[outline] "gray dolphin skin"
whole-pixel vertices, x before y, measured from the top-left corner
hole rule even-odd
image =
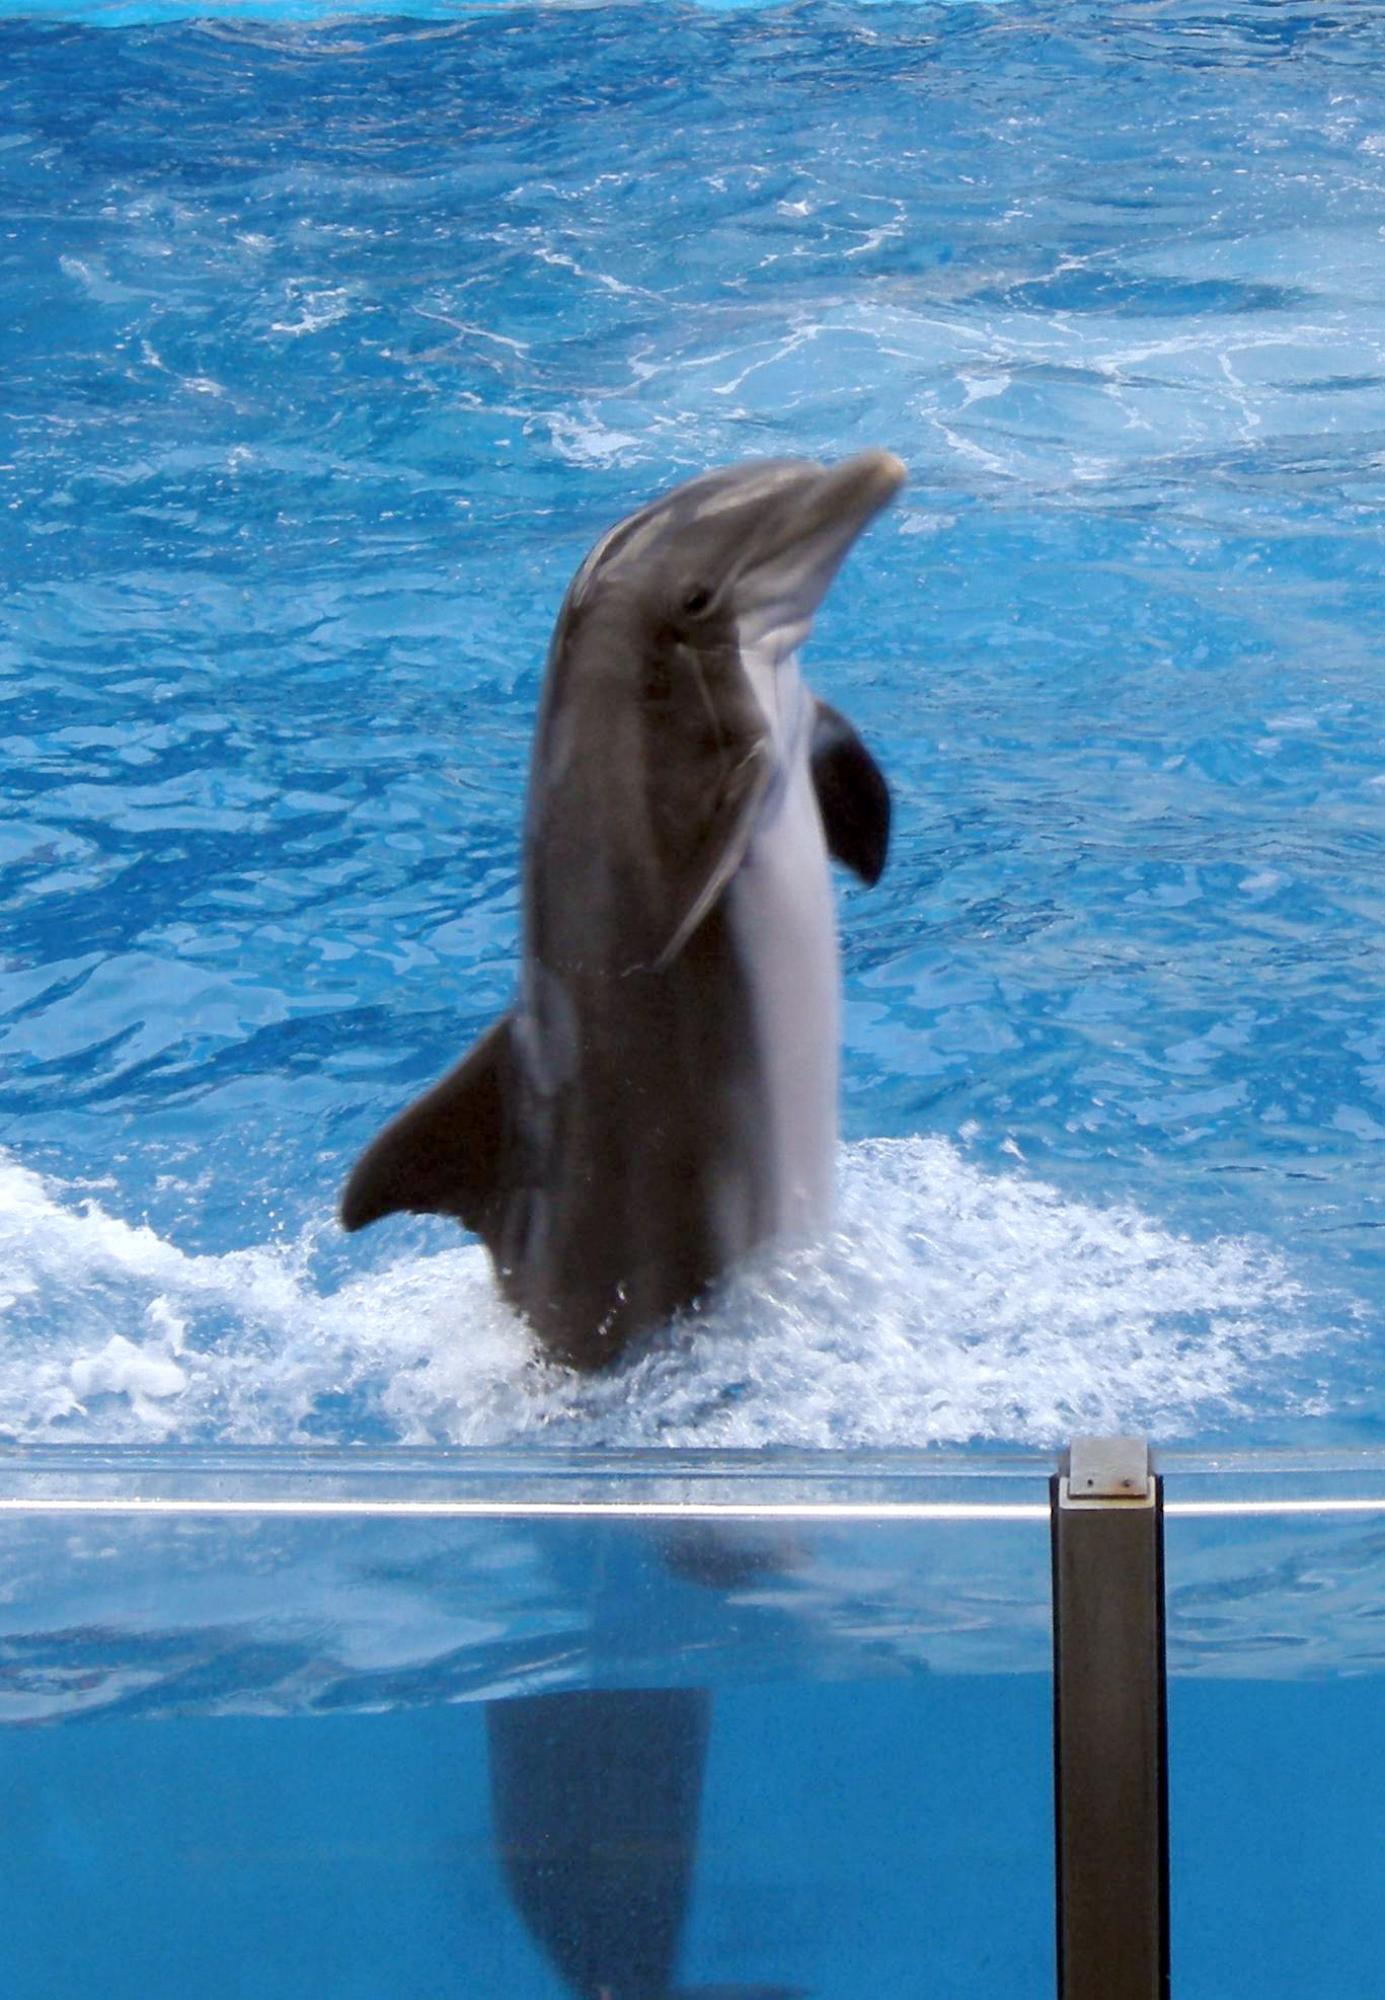
[[[874,884],[885,864],[891,803],[884,779],[850,724],[803,685],[796,653],[845,554],[905,478],[897,458],[871,450],[828,468],[808,460],[764,460],[705,474],[660,497],[605,535],[574,576],[553,633],[535,738],[524,836],[523,945],[518,1000],[449,1074],[385,1128],[357,1163],[344,1192],[340,1219],[352,1231],[397,1210],[451,1214],[484,1240],[504,1292],[554,1358],[586,1370],[609,1364],[633,1337],[688,1305],[756,1245],[816,1228],[829,1216],[837,1125],[840,966],[828,853]]]

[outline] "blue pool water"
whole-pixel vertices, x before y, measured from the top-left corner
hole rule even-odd
[[[951,2000],[996,1990],[1038,2000],[1054,1993],[1046,1479],[1038,1461],[983,1475],[974,1457],[948,1483],[922,1454],[809,1461],[654,1453],[491,1464],[389,1450],[325,1454],[331,1470],[303,1471],[302,1452],[222,1453],[190,1478],[187,1453],[81,1454],[86,1483],[52,1450],[0,1458],[0,1495],[145,1493],[144,1515],[0,1512],[0,1763],[10,1840],[0,1927],[0,1985],[19,2000],[198,1992],[223,2000],[469,1995],[496,2000],[572,2000],[514,1897],[508,1862],[555,1827],[592,1832],[633,1776],[642,1795],[680,1769],[698,1808],[663,1854],[687,1895],[673,1982],[624,1979],[648,1926],[630,1886],[631,1826],[604,1871],[549,1855],[552,1896],[602,1949],[613,2000],[785,2000],[792,1993],[856,2000],[917,1990]],[[1174,1991],[1190,2000],[1332,2000],[1373,1990],[1385,1816],[1379,1517],[1189,1518],[1174,1511],[1168,1533]],[[668,1499],[704,1511],[690,1518],[407,1516],[400,1500],[484,1498]],[[336,1517],[155,1511],[147,1498],[328,1496],[345,1485],[358,1497]],[[710,1519],[729,1497],[787,1504],[798,1490],[818,1518]],[[1171,1464],[1166,1489],[1174,1509],[1228,1485]],[[888,1508],[967,1495],[980,1519],[911,1518]],[[564,1715],[603,1756],[560,1755]],[[1031,1505],[1024,1521],[994,1511],[1009,1500]]]
[[[0,19],[0,693],[5,780],[0,839],[0,1431],[11,1439],[742,1445],[1051,1442],[1074,1428],[1143,1426],[1168,1439],[1367,1441],[1380,1435],[1385,1016],[1381,506],[1385,472],[1385,10],[1374,6],[1016,5],[545,10],[294,25],[269,13],[137,25],[128,6]],[[898,841],[882,888],[841,894],[847,989],[841,1231],[827,1244],[762,1267],[615,1378],[581,1385],[539,1365],[474,1248],[442,1225],[396,1223],[346,1244],[331,1219],[339,1179],[360,1144],[507,1003],[515,973],[518,816],[543,647],[568,575],[600,530],[670,480],[755,453],[838,455],[870,444],[906,458],[909,490],[854,554],[812,639],[810,674],[873,743],[896,791]]]

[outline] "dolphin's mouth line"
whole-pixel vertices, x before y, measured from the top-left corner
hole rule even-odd
[[[769,521],[725,578],[716,596],[723,601],[728,595],[744,616],[753,606],[764,638],[779,630],[802,629],[780,649],[782,658],[796,651],[843,560],[863,531],[899,490],[906,469],[892,454],[874,450],[824,470],[807,492],[785,493],[781,508],[768,507]]]

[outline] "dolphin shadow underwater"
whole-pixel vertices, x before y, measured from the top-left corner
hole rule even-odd
[[[796,654],[845,554],[904,481],[900,461],[874,450],[832,466],[776,459],[710,472],[656,499],[600,539],[571,582],[552,637],[534,743],[523,844],[523,944],[517,1001],[448,1075],[386,1127],[356,1164],[342,1196],[341,1221],[352,1232],[396,1211],[450,1214],[484,1240],[501,1287],[553,1359],[586,1371],[612,1364],[634,1340],[693,1303],[758,1244],[819,1228],[830,1212],[837,1132],[840,967],[829,855],[873,886],[885,866],[891,813],[888,785],[849,721],[806,689]],[[569,1990],[583,2000],[668,2000],[692,1881],[712,1696],[702,1687],[572,1692],[489,1703],[487,1724],[497,1858],[518,1913]],[[790,1988],[702,1988],[700,2000],[789,2000]]]
[[[570,1991],[581,2000],[799,2000],[802,1989],[756,1983],[674,1988],[670,1985],[691,1892],[711,1708],[709,1691],[694,1687],[569,1692],[489,1703],[487,1723],[496,1846],[510,1895],[526,1926]]]
[[[887,783],[850,723],[803,684],[796,653],[847,550],[903,483],[900,461],[874,450],[827,468],[808,460],[765,460],[710,473],[672,489],[598,541],[569,586],[550,646],[534,742],[523,843],[523,932],[518,999],[450,1073],[382,1130],[355,1165],[341,1199],[341,1223],[352,1232],[396,1211],[450,1214],[482,1238],[502,1289],[552,1358],[587,1371],[611,1364],[633,1340],[690,1305],[759,1244],[815,1231],[830,1215],[837,1133],[840,965],[828,854],[874,885],[885,866],[891,809]]]
[[[532,1940],[576,2000],[800,2000],[803,1988],[760,1981],[710,1986],[672,1984],[696,1883],[703,1790],[713,1708],[712,1690],[698,1685],[600,1686],[489,1701],[485,1709],[495,1857],[511,1901]],[[629,1659],[631,1638],[652,1618],[675,1651],[716,1646],[743,1615],[723,1602],[729,1594],[754,1593],[768,1578],[799,1567],[806,1553],[797,1536],[768,1535],[758,1526],[696,1520],[645,1524],[594,1549],[587,1596],[590,1670],[598,1679]]]

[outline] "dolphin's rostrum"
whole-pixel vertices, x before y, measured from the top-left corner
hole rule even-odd
[[[570,585],[551,644],[533,754],[524,843],[524,941],[518,1000],[447,1076],[385,1128],[357,1163],[342,1197],[342,1223],[352,1231],[396,1210],[452,1214],[485,1240],[504,1291],[555,1357],[585,1369],[614,1360],[632,1336],[688,1304],[756,1244],[818,1225],[828,1213],[836,1132],[839,964],[828,852],[873,884],[885,865],[890,794],[851,724],[804,688],[795,656],[837,568],[859,533],[901,486],[903,466],[876,450],[828,468],[807,460],[757,461],[692,479],[623,521],[594,547]]]

